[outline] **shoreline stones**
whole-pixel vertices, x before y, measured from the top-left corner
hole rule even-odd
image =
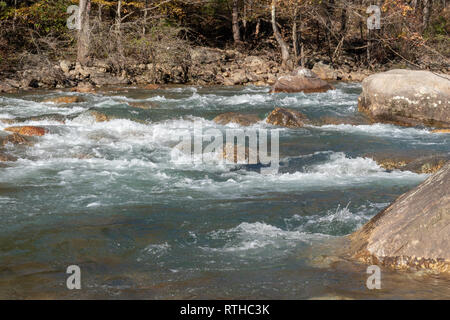
[[[71,91],[75,92],[84,93],[91,93],[95,92],[95,88],[91,83],[87,82],[80,82],[74,89],[73,87]]]
[[[450,274],[450,162],[447,162],[442,169],[430,177],[416,188],[400,196],[387,208],[379,213],[359,230],[349,236],[351,243],[350,248],[350,254],[353,258],[368,264],[374,264],[402,270],[408,270],[427,269]]]
[[[306,93],[321,92],[326,92],[335,88],[327,82],[319,78],[315,73],[308,69],[302,68],[293,71],[290,75],[279,77],[275,84],[273,86],[271,92],[274,93],[282,93],[280,92],[289,93],[302,92]]]
[[[392,123],[397,125],[410,126],[424,125],[441,128],[450,128],[450,76],[446,75],[433,73],[428,71],[419,71],[395,69],[390,71],[371,75],[362,82],[363,91],[358,100],[358,105],[359,111],[364,113],[370,117],[374,122]]]

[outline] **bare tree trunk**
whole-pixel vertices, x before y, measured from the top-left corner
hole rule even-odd
[[[341,24],[340,33],[343,35],[345,35],[347,28],[347,14],[348,14],[346,6],[342,8],[341,17]],[[345,6],[345,2],[344,5]]]
[[[362,42],[364,40],[363,25],[363,20],[360,16],[359,18],[358,25],[359,25],[360,33],[360,38]],[[360,0],[359,3],[361,6],[362,9],[363,1],[363,0]]]
[[[121,12],[122,2],[123,1],[119,0],[117,4],[116,22],[116,29],[118,34],[122,33],[121,32]]]
[[[290,57],[288,46],[282,37],[276,23],[276,0],[272,0],[271,9],[272,26],[275,38],[279,45],[281,49],[282,59],[282,66],[285,67],[289,67],[289,63]]]
[[[91,0],[79,0],[79,24],[80,28],[78,33],[77,52],[77,60],[81,65],[85,65],[88,63],[89,57],[90,32],[89,15],[91,7]]]
[[[424,0],[423,7],[423,21],[422,26],[424,32],[427,28],[428,28],[429,24],[432,6],[432,0]]]
[[[301,39],[299,36],[298,24],[298,20],[302,21],[301,20],[301,15],[299,15],[299,7],[295,5],[294,12],[293,20],[292,33],[292,38],[294,53],[294,66],[296,67],[298,64],[300,59],[303,59],[299,51],[300,49],[300,45]],[[303,43],[301,43],[302,50],[303,50]],[[300,26],[300,31],[302,28],[302,23]]]
[[[147,16],[148,0],[145,0],[144,16],[143,34],[145,35],[146,33],[146,28]]]
[[[117,46],[120,57],[121,59],[123,56],[122,38],[121,29],[121,23],[122,17],[121,19],[122,2],[123,1],[119,0],[117,4],[116,21],[116,34]]]
[[[232,9],[232,27],[234,43],[236,44],[240,44],[241,42],[241,38],[239,24],[239,15],[238,0],[233,0]]]
[[[422,0],[413,0],[412,5],[416,13],[421,11],[422,7],[423,3],[422,5]]]
[[[17,16],[17,0],[15,0],[14,3],[14,10],[13,25],[13,29],[15,32],[15,28]]]
[[[103,5],[102,4],[98,4],[98,19],[101,24],[102,21],[102,9]]]
[[[305,67],[305,63],[304,48],[304,44],[302,41],[301,46],[301,67],[303,68]]]
[[[298,61],[299,52],[298,47],[299,49],[298,42],[297,23],[297,22],[298,21],[294,20],[292,28],[292,40],[294,52],[294,60],[296,65]]]
[[[261,22],[260,18],[259,20],[258,18],[255,30],[255,38],[258,38],[260,30]]]

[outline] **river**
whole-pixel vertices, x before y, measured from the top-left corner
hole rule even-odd
[[[22,125],[44,126],[50,132],[43,137],[35,137],[33,146],[6,146],[7,151],[19,160],[0,164],[0,298],[175,299],[247,299],[329,299],[450,298],[450,278],[425,272],[395,272],[382,269],[382,290],[368,290],[365,284],[367,277],[366,266],[342,258],[339,253],[346,241],[344,236],[356,230],[400,195],[421,183],[428,175],[396,170],[386,171],[367,155],[372,153],[385,154],[421,154],[449,152],[450,134],[431,134],[427,128],[405,128],[392,125],[364,123],[357,111],[357,100],[362,85],[355,83],[338,83],[334,91],[312,94],[271,94],[265,87],[171,87],[151,91],[132,88],[85,94],[60,91],[40,91],[0,96],[0,119],[22,118]],[[223,112],[257,113],[263,120],[275,107],[290,108],[301,112],[317,122],[322,118],[343,119],[357,124],[308,125],[299,129],[279,128],[261,121],[245,129],[252,131],[265,129],[279,134],[280,167],[278,173],[263,174],[252,166],[232,165],[219,161],[210,163],[189,162],[177,147],[180,132],[187,131],[195,135],[194,124],[221,130],[243,128],[236,124],[221,126],[211,120]],[[81,268],[82,290],[68,290],[66,269],[71,264]],[[64,106],[42,102],[48,98],[77,94],[85,101]],[[107,115],[110,121],[96,122],[91,110]],[[131,107],[132,102],[144,105],[148,109]],[[0,131],[11,125],[0,121]]]

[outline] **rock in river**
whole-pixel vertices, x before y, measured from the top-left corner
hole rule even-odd
[[[0,162],[12,162],[17,161],[17,158],[6,153],[4,153],[1,149],[0,151]]]
[[[3,129],[6,131],[17,133],[21,135],[30,136],[42,136],[46,134],[47,132],[46,128],[32,126],[19,126],[15,127],[10,127]]]
[[[450,128],[450,76],[426,71],[418,71],[397,69],[386,72],[371,75],[362,82],[362,87],[363,91],[358,100],[359,110],[367,114],[374,121],[392,123],[402,125],[425,125],[446,128]]]
[[[59,97],[47,99],[42,102],[46,103],[65,104],[75,103],[84,101],[81,97],[75,96],[61,96],[63,97]]]
[[[271,112],[267,118],[266,122],[274,125],[286,127],[291,128],[296,128],[303,127],[304,124],[308,122],[308,120],[306,116],[299,112],[294,110],[283,108],[277,108]]]
[[[32,141],[29,140],[29,138],[27,138],[19,134],[15,133],[11,134],[10,134],[4,137],[2,136],[0,136],[0,146],[3,146],[9,143],[14,144],[21,144],[32,145]]]
[[[450,273],[450,162],[447,162],[442,169],[430,177],[416,188],[400,196],[387,208],[379,213],[358,231],[350,235],[351,245],[351,252],[354,258],[370,264],[376,264],[398,269],[429,269],[441,272]]]
[[[303,68],[299,68],[291,73],[290,75],[280,77],[272,87],[272,93],[284,92],[288,93],[299,92],[311,93],[312,92],[324,92],[335,88],[325,81],[321,79],[314,73],[308,69]]]
[[[261,120],[258,116],[259,115],[251,114],[242,114],[234,112],[226,112],[228,113],[221,114],[215,117],[213,120],[215,122],[222,125],[225,125],[229,123],[236,123],[242,126],[249,126]]]

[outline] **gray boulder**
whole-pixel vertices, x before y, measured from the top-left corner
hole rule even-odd
[[[400,125],[424,125],[448,128],[450,127],[450,76],[442,74],[433,73],[428,71],[418,71],[398,69],[376,74],[367,77],[362,83],[363,91],[358,100],[359,110],[369,116],[373,121],[380,122],[392,123]]]
[[[352,257],[367,263],[381,265],[398,269],[431,269],[439,272],[450,273],[450,162],[447,162],[442,169],[430,177],[416,188],[402,195],[387,208],[378,214],[359,230],[350,236]]]

